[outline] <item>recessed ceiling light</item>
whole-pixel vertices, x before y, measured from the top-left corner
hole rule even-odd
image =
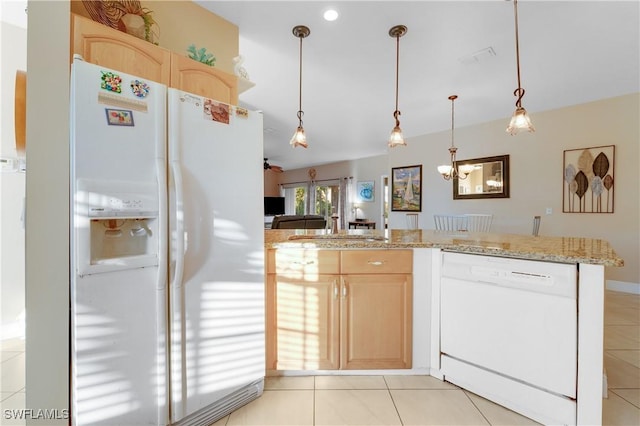
[[[325,20],[330,21],[335,21],[338,17],[339,15],[337,11],[333,9],[329,9],[325,11],[323,16]]]

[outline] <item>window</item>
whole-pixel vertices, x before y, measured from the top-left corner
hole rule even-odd
[[[285,198],[285,214],[290,215],[302,215],[306,214],[307,198],[307,189],[308,185],[306,184],[289,184],[283,186],[283,195]]]
[[[312,214],[323,215],[326,219],[330,218],[332,214],[338,212],[339,198],[340,188],[339,181],[335,181],[327,182],[322,185],[315,186],[315,208]]]
[[[283,184],[281,187],[281,195],[285,197],[285,214],[290,215],[304,215],[311,214],[324,216],[327,220],[327,227],[331,226],[331,217],[334,213],[340,216],[340,221],[342,229],[349,215],[348,208],[350,201],[348,197],[350,191],[348,178],[344,178],[344,183],[341,183],[342,179],[324,180],[320,182],[315,181],[311,182]],[[347,198],[341,199],[341,193],[343,190]]]

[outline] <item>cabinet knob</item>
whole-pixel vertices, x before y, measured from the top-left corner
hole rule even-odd
[[[383,261],[373,261],[369,260],[371,261],[367,261],[368,264],[374,266],[380,266],[384,265],[385,262]]]

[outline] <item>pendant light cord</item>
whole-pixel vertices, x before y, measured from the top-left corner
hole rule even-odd
[[[456,98],[452,99],[451,100],[451,144],[452,149],[454,146],[454,99]]]
[[[517,0],[513,0],[514,2],[515,29],[516,52],[517,68],[517,76],[518,88],[514,92],[514,96],[517,96],[516,107],[521,107],[521,99],[523,98],[525,91],[521,86],[520,68],[519,51],[519,38],[518,21],[517,4]]]
[[[303,37],[299,37],[300,38],[299,55],[299,109],[297,113],[297,116],[299,120],[299,125],[301,128],[303,123],[302,121],[302,117],[304,113],[302,110],[302,45]]]
[[[399,83],[398,85],[399,77],[399,41],[400,35],[397,35],[396,38],[397,45],[396,52],[396,74],[395,97],[395,110],[393,115],[396,121],[396,127],[400,125],[398,117],[401,113],[398,109],[398,91]]]

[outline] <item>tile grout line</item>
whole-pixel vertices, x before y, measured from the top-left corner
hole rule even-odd
[[[404,426],[404,422],[397,406],[394,398],[386,378],[384,375],[382,377],[384,381],[387,388],[387,391],[391,400],[401,425]]]
[[[480,414],[485,420],[486,421],[488,425],[492,425],[492,424],[482,411],[475,403],[471,398],[466,390],[462,389],[461,389],[463,393]]]
[[[615,388],[613,389],[609,388],[608,390],[615,394],[616,395],[624,401],[639,409],[640,409],[640,406],[637,405],[633,402],[616,392],[616,390],[626,390],[628,389],[620,388]]]

